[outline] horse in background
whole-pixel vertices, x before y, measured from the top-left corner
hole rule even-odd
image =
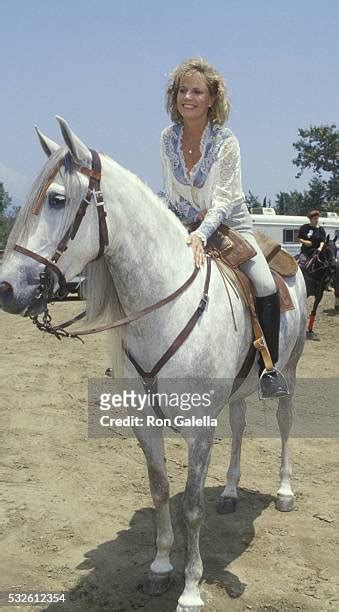
[[[322,251],[314,250],[306,265],[300,266],[304,277],[307,293],[307,297],[314,296],[314,302],[308,322],[307,331],[307,337],[310,338],[314,337],[313,328],[319,304],[322,300],[325,289],[331,286],[334,287],[336,272],[336,266],[337,246],[336,244],[337,236],[331,240],[328,234]],[[296,258],[299,263],[299,254]]]

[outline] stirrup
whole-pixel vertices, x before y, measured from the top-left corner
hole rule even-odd
[[[284,376],[281,371],[275,368],[272,370],[267,370],[265,367],[260,376],[258,384],[258,395],[260,400],[269,399],[274,399],[290,395],[289,388],[286,380]],[[267,375],[271,375],[274,374],[268,378]]]

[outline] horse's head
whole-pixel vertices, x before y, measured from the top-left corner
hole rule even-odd
[[[66,146],[61,147],[37,129],[39,140],[48,159],[33,187],[25,205],[21,209],[8,241],[0,277],[0,307],[13,314],[31,315],[40,313],[46,301],[58,292],[63,292],[65,283],[81,271],[87,263],[97,257],[107,243],[107,230],[100,188],[100,159],[97,153],[89,150],[85,144],[73,133],[63,118],[57,117]]]
[[[336,254],[337,256],[336,237],[331,240],[328,234],[326,240],[324,247],[321,252],[315,250],[306,267],[304,273],[310,280],[321,285],[325,285],[333,281],[336,269]]]
[[[337,243],[336,245],[337,237],[336,235],[334,239],[330,239],[328,234],[327,237],[324,249],[324,258],[327,263],[329,270],[330,280],[333,281],[336,269],[337,251]]]

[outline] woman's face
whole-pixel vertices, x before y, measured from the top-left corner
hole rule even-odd
[[[214,99],[210,94],[204,76],[197,72],[193,73],[193,74],[184,76],[181,80],[177,96],[177,107],[178,111],[183,118],[188,120],[197,119],[203,119],[207,120],[208,108],[213,105]]]

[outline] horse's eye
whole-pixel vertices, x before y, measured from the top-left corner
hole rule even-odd
[[[56,209],[64,207],[66,199],[64,195],[56,193],[50,193],[48,199],[49,204],[52,208]]]

